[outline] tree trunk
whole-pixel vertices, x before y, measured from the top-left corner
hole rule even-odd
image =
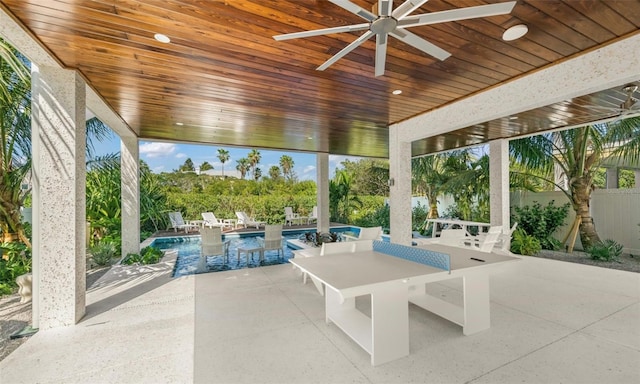
[[[590,178],[584,177],[584,176],[571,180],[570,186],[572,194],[572,205],[577,216],[581,217],[581,222],[579,230],[583,248],[586,250],[596,243],[600,242],[600,239],[595,227],[593,220],[590,214],[590,206],[591,184]]]

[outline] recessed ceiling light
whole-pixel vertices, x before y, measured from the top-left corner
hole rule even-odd
[[[308,136],[307,139],[309,140],[313,140],[313,137],[312,136]]]
[[[176,125],[181,126],[185,125],[181,122],[176,122]]]
[[[392,90],[392,94],[397,95],[401,94],[402,92],[403,91],[398,89],[393,91]]]
[[[154,35],[154,39],[160,42],[164,43],[168,43],[170,42],[170,38],[163,34],[157,33]]]
[[[502,38],[506,41],[510,41],[518,39],[522,37],[528,32],[528,28],[526,25],[522,24],[518,24],[507,29],[503,34]]]
[[[509,120],[517,120],[518,118],[518,116],[511,116],[510,115]]]

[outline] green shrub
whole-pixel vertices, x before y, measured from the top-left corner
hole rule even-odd
[[[20,242],[5,242],[0,245],[0,249],[2,253],[2,257],[0,257],[0,294],[10,294],[17,285],[15,282],[16,277],[30,272],[32,264],[31,251],[26,245]]]
[[[539,241],[534,237],[525,233],[525,231],[519,228],[513,233],[513,236],[511,242],[511,252],[522,255],[534,255],[541,250],[541,246]]]
[[[92,256],[92,259],[94,263],[100,266],[106,266],[111,264],[117,255],[117,248],[115,244],[107,242],[103,242],[105,243],[100,243],[91,247],[89,252]]]
[[[610,239],[605,240],[595,244],[587,250],[592,260],[607,261],[615,261],[621,256],[623,247],[622,245]]]
[[[425,230],[424,225],[426,221],[429,211],[429,205],[421,205],[419,201],[418,203],[412,210],[412,231],[419,231],[421,232]]]
[[[525,233],[534,237],[539,241],[542,249],[555,250],[559,249],[562,245],[559,241],[552,237],[553,234],[557,229],[565,224],[565,220],[569,212],[570,204],[567,203],[560,207],[555,207],[553,199],[543,208],[540,203],[536,202],[531,206],[517,207],[514,208],[515,213],[511,222],[518,222],[518,228],[524,230]]]
[[[154,264],[158,263],[163,256],[165,252],[156,247],[149,246],[142,249],[140,254],[132,253],[127,254],[127,255],[122,262],[122,264],[130,265],[135,264]]]

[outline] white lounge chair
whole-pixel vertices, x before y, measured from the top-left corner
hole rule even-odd
[[[509,229],[505,230],[506,226],[503,227],[502,233],[499,237],[496,245],[500,247],[500,252],[504,254],[510,254],[510,244],[511,238],[517,227],[518,223],[514,223],[514,225]]]
[[[382,226],[376,227],[361,227],[358,236],[356,237],[349,235],[343,235],[344,238],[349,241],[360,240],[381,240],[382,230]]]
[[[184,229],[186,234],[191,230],[197,230],[200,228],[196,225],[186,224],[182,216],[181,212],[169,212],[168,215],[170,223],[170,227],[168,228],[173,228],[176,233],[179,230]]]
[[[452,246],[462,246],[465,239],[470,239],[467,237],[467,233],[465,229],[443,229],[440,233],[440,237],[430,238],[414,238],[413,240],[416,244],[421,245],[436,244],[440,244]]]
[[[316,206],[314,206],[312,210],[312,212],[310,216],[308,216],[307,220],[307,224],[311,224],[313,222],[317,222],[318,216],[318,207]]]
[[[234,228],[234,223],[230,220],[221,219],[217,219],[213,212],[204,212],[201,214],[204,222],[203,223],[203,227],[207,227],[211,228],[216,227],[224,228],[227,227]]]
[[[463,246],[470,246],[482,252],[491,252],[502,234],[503,226],[491,226],[488,232],[479,236],[473,237],[469,237],[463,240],[462,243]]]
[[[208,272],[207,261],[208,256],[222,256],[225,263],[228,262],[230,240],[222,241],[222,231],[220,227],[205,227],[201,229],[201,254],[196,273]]]
[[[237,217],[237,224],[238,226],[242,225],[245,229],[246,228],[250,226],[255,226],[257,230],[260,226],[263,226],[267,223],[258,221],[254,218],[249,216],[243,211],[236,211],[235,213]]]
[[[302,219],[303,219],[298,213],[294,213],[292,207],[286,207],[284,208],[285,212],[285,225],[289,225],[300,224]]]
[[[280,252],[282,252],[282,257],[284,257],[284,249],[285,239],[282,235],[282,224],[277,224],[273,225],[265,225],[265,236],[256,238],[260,245],[264,250],[265,252],[271,250],[278,250],[278,257],[280,257]]]

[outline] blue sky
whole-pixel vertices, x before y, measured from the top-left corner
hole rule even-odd
[[[213,165],[215,171],[222,171],[222,165],[217,157],[219,147],[225,149],[230,153],[230,160],[224,164],[225,175],[236,175],[236,160],[247,156],[251,148],[226,147],[213,145],[198,145],[178,143],[140,141],[139,147],[140,151],[140,158],[146,162],[154,173],[169,172],[178,169],[189,157],[193,162],[195,166],[200,166],[205,161]],[[268,175],[268,169],[274,165],[278,166],[281,155],[289,155],[294,161],[294,170],[299,180],[316,180],[316,158],[315,154],[299,152],[269,151],[271,150],[258,149],[262,157],[259,166],[262,170],[264,175]],[[116,134],[112,134],[110,139],[103,142],[93,141],[96,156],[120,152],[120,139]],[[340,167],[340,163],[346,159],[357,160],[361,158],[329,155],[330,178],[334,176],[335,168]]]

